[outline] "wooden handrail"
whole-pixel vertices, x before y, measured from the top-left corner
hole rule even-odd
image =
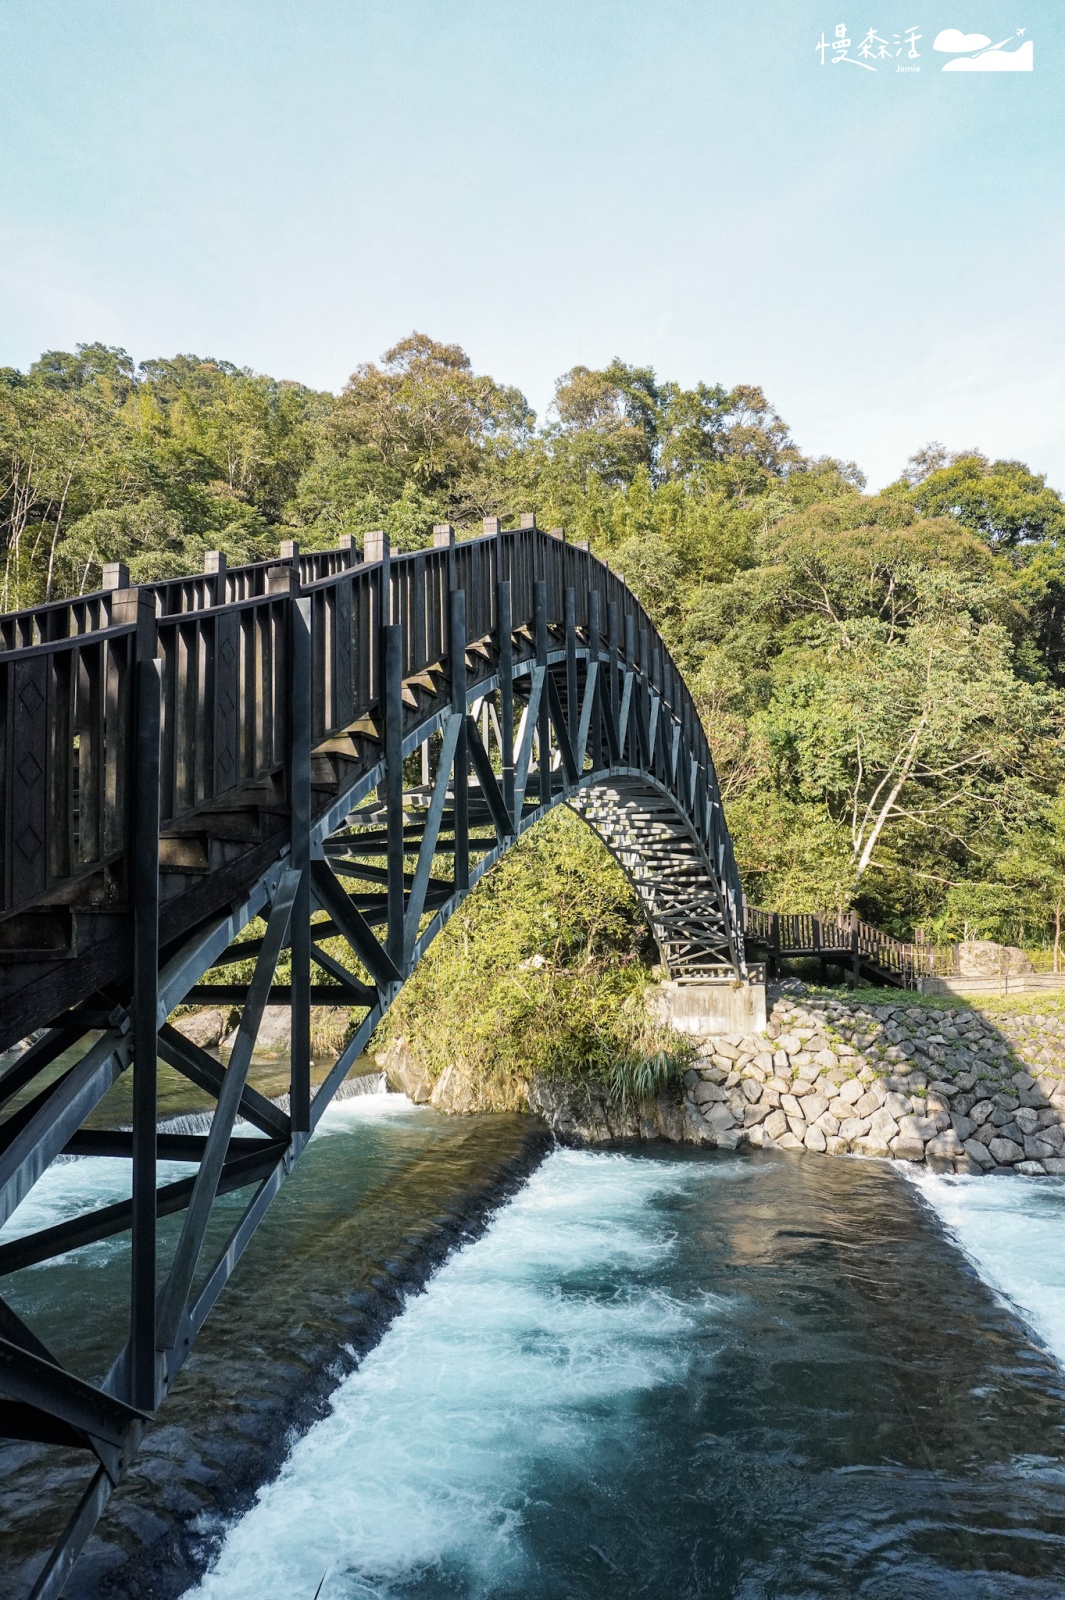
[[[855,956],[901,979],[906,986],[913,986],[919,977],[952,974],[956,968],[956,946],[937,947],[920,940],[913,942],[903,941],[856,917],[854,913],[824,916],[814,913],[775,913],[744,903],[744,930],[746,938],[771,947],[777,954],[808,955],[822,958],[829,954]]]

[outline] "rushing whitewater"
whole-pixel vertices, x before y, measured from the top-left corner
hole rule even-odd
[[[1058,1600],[1065,1591],[1065,1382],[1052,1350],[1065,1358],[1065,1275],[1058,1263],[1065,1185],[905,1177],[886,1164],[658,1147],[553,1152],[516,1193],[515,1158],[529,1171],[528,1118],[453,1119],[383,1094],[335,1105],[250,1249],[124,1485],[66,1589],[68,1600],[151,1592],[160,1600],[300,1600],[425,1600],[610,1600],[629,1595],[702,1599]],[[12,1276],[4,1293],[61,1354],[94,1373],[124,1311],[129,1259],[116,1239]],[[73,1489],[76,1466],[15,1444],[0,1451],[0,1598],[25,1594]],[[13,1218],[6,1235],[56,1221],[87,1196],[102,1204],[122,1197],[124,1164],[78,1159],[58,1165]],[[474,1195],[498,1208],[486,1232],[456,1249],[392,1322],[396,1284],[425,1282],[417,1253],[459,1239]]]
[[[279,1476],[226,1536],[196,1600],[289,1600],[293,1596],[356,1600],[646,1595],[753,1596],[1060,1597],[1065,1580],[1065,1405],[1057,1370],[965,1267],[898,1175],[871,1163],[815,1163],[711,1154],[557,1152],[550,1157],[482,1238],[451,1259],[335,1394],[330,1414],[296,1442]]]
[[[1065,1182],[1056,1179],[1033,1182],[1000,1181],[990,1184],[977,1177],[949,1177],[913,1170],[914,1181],[987,1283],[1018,1311],[1065,1366]]]
[[[532,1479],[545,1474],[578,1482],[625,1448],[630,1397],[665,1383],[676,1384],[722,1335],[722,1304],[713,1296],[680,1299],[656,1286],[674,1241],[654,1226],[653,1200],[698,1181],[697,1168],[567,1152],[557,1154],[537,1173],[484,1239],[451,1260],[337,1395],[332,1415],[297,1444],[281,1476],[234,1531],[199,1594],[217,1600],[304,1593],[329,1569],[337,1575],[336,1593],[371,1594],[411,1573],[446,1565],[476,1592],[521,1592],[529,1577],[523,1537]]]

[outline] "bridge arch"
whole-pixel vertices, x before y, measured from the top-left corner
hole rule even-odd
[[[4,801],[0,919],[0,1050],[34,1032],[35,1042],[0,1070],[0,1105],[19,1105],[0,1125],[0,1224],[58,1155],[94,1153],[132,1162],[133,1200],[0,1246],[0,1434],[79,1443],[95,1462],[82,1504],[34,1593],[54,1596],[256,1227],[348,1071],[436,933],[498,857],[552,808],[566,803],[602,838],[638,893],[667,971],[676,979],[744,978],[742,896],[710,751],[688,690],[651,622],[619,578],[585,549],[537,529],[532,518],[512,532],[489,520],[483,537],[462,543],[441,526],[432,549],[394,556],[382,534],[321,554],[283,545],[280,559],[232,570],[215,554],[203,575],[132,588],[122,567],[107,568],[102,592],[0,618],[0,753]],[[131,1335],[99,1387],[62,1371],[2,1298],[5,1274],[122,1230],[132,1233]],[[291,1083],[287,1109],[267,1100],[248,1082],[255,1037],[266,1004],[291,1006]],[[195,1138],[158,1131],[157,1057],[217,1098],[210,1132]],[[238,1003],[242,1019],[225,1069],[166,1020],[178,1004]],[[362,1012],[349,1046],[312,1093],[308,1012],[321,1002]],[[218,1195],[248,1189],[243,1216],[204,1276],[203,1244]],[[87,1130],[84,1122],[127,1068],[133,1076],[133,1127]],[[157,1272],[156,1226],[162,1212],[182,1211],[181,1239],[165,1274]],[[163,1155],[190,1162],[190,1179],[159,1190],[155,1163]],[[339,937],[357,959],[355,971],[323,947]],[[286,951],[290,979],[278,982],[278,962]],[[257,1136],[234,1135],[238,1116]],[[254,961],[250,981],[228,981]]]

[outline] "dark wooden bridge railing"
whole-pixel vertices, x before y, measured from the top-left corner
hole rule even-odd
[[[573,607],[576,627],[588,634],[590,593],[598,597],[600,642],[633,663],[679,722],[700,766],[713,775],[711,755],[694,703],[643,609],[616,575],[581,548],[541,532],[530,525],[456,544],[451,529],[440,530],[435,548],[391,556],[381,536],[368,535],[365,560],[350,538],[335,551],[305,553],[283,544],[280,558],[227,569],[223,556],[211,553],[204,574],[131,587],[121,566],[105,569],[105,590],[0,617],[0,919],[61,898],[87,873],[101,873],[130,850],[127,770],[132,737],[132,681],[137,658],[162,660],[162,822],[164,827],[250,783],[281,779],[288,747],[291,599],[298,595],[311,603],[313,649],[312,741],[317,745],[360,725],[373,737],[372,715],[380,700],[379,622],[403,622],[404,679],[437,666],[446,652],[449,594],[464,589],[472,682],[478,674],[478,643],[497,630],[498,579],[508,579],[513,618],[533,617],[536,582],[545,581],[548,617],[560,620]],[[730,839],[716,806],[711,820],[713,858],[738,907],[742,900]]]
[[[829,917],[811,913],[772,913],[744,903],[744,937],[769,951],[771,966],[786,957],[812,956],[848,965],[856,978],[864,968],[903,987],[915,988],[920,977],[935,975],[940,970],[941,956],[931,944],[900,941],[858,918],[855,912]]]

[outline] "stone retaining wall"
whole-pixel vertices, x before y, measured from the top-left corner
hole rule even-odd
[[[814,996],[784,994],[774,1002],[765,1036],[724,1036],[705,1042],[706,1053],[685,1076],[684,1102],[699,1141],[730,1149],[748,1145],[832,1155],[853,1154],[926,1163],[940,1171],[983,1172],[1009,1169],[1028,1176],[1065,1175],[1065,1026],[1046,1018],[986,1019],[973,1010],[932,1010],[904,1001],[866,1006]]]

